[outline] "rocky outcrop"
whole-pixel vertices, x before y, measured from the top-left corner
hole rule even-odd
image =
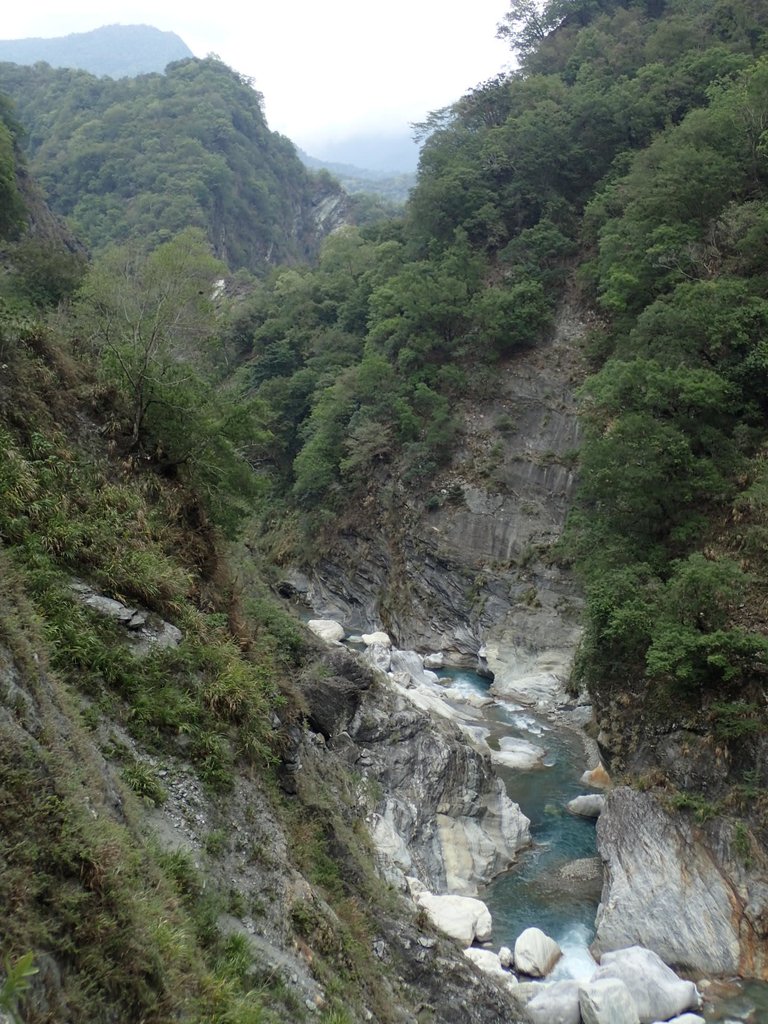
[[[530,998],[530,992],[526,993],[523,985],[519,987],[527,1018],[533,1024],[581,1024],[581,1019],[579,1002],[580,982],[568,980],[545,985],[531,985],[530,989],[534,989],[533,998]]]
[[[607,979],[621,982],[627,990],[641,1024],[650,1024],[657,1020],[665,1020],[699,1006],[700,998],[695,985],[691,982],[678,978],[655,952],[635,946],[604,954],[601,958],[601,965],[590,980],[590,986]]]
[[[141,657],[153,650],[170,648],[178,646],[182,639],[182,632],[175,626],[162,619],[159,615],[139,606],[129,606],[120,601],[102,594],[78,579],[71,583],[71,589],[76,598],[87,607],[101,615],[114,620],[124,628],[124,640],[135,656]]]
[[[701,825],[679,812],[668,812],[655,795],[619,788],[608,793],[597,827],[598,848],[606,869],[601,906],[598,912],[595,949],[606,952],[638,943],[655,951],[665,962],[675,966],[715,974],[737,974],[768,979],[768,868],[765,852],[750,840],[743,826],[721,819]]]
[[[600,978],[592,981],[579,992],[579,1005],[583,1024],[640,1024],[638,1012],[630,993],[623,981],[616,978]]]
[[[372,825],[380,856],[389,861],[389,876],[392,881],[391,866],[418,876],[432,890],[473,896],[479,885],[512,865],[516,851],[529,842],[528,820],[508,797],[503,784],[494,771],[489,757],[470,745],[458,725],[447,717],[438,717],[414,703],[421,691],[404,689],[380,675],[337,741],[352,765],[380,788],[382,794]]]
[[[369,632],[383,624],[399,646],[443,652],[448,662],[472,664],[485,646],[485,668],[495,674],[496,692],[533,703],[550,702],[569,676],[573,653],[579,638],[580,592],[566,570],[549,562],[550,547],[561,535],[575,482],[574,453],[580,438],[573,389],[579,373],[575,340],[584,326],[573,309],[564,308],[550,343],[520,354],[502,366],[492,395],[480,405],[467,403],[457,411],[464,417],[464,435],[451,467],[437,480],[425,506],[424,494],[411,494],[397,484],[388,484],[386,497],[371,491],[364,516],[354,519],[335,540],[333,553],[311,568],[303,579],[293,571],[285,584],[304,597],[318,615],[341,620],[350,632]]]
[[[415,899],[416,905],[424,910],[434,926],[448,936],[457,940],[464,946],[468,946],[475,942],[489,941],[492,933],[492,919],[487,907],[482,901],[469,897],[445,894],[439,895],[424,891],[418,893]]]

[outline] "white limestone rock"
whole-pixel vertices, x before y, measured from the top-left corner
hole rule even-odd
[[[580,990],[579,1003],[583,1024],[639,1024],[639,1017],[636,1005],[626,985],[618,978],[604,978],[591,981]]]
[[[397,888],[401,888],[404,880],[403,875],[413,870],[412,858],[403,837],[398,833],[394,823],[394,816],[390,800],[388,801],[383,815],[374,814],[371,826],[371,833],[380,869],[388,882]]]
[[[406,674],[415,685],[439,685],[439,678],[435,673],[424,668],[421,655],[414,651],[403,651],[393,647],[391,654],[391,670],[395,675]]]
[[[605,801],[605,797],[599,794],[584,794],[576,797],[567,803],[566,807],[569,812],[578,816],[593,818],[597,818],[602,813]]]
[[[430,670],[439,669],[444,667],[444,656],[442,652],[439,652],[427,655],[423,659],[423,668]]]
[[[502,766],[519,770],[527,770],[535,767],[542,762],[546,752],[543,748],[527,741],[516,737],[502,737],[499,741],[500,750],[491,752],[491,757],[494,763]]]
[[[334,620],[326,619],[316,619],[308,621],[307,625],[310,630],[321,639],[328,643],[338,643],[345,637],[345,631],[341,624]]]
[[[503,946],[499,948],[498,957],[502,967],[507,968],[511,968],[514,962],[512,950],[508,946]]]
[[[373,644],[368,646],[362,655],[362,659],[376,669],[386,673],[390,670],[391,662],[391,649],[389,645],[379,644]]]
[[[662,960],[702,974],[725,975],[744,973],[745,963],[754,977],[768,977],[768,948],[763,937],[768,916],[768,856],[754,843],[749,866],[734,850],[734,825],[725,817],[701,827],[692,818],[665,807],[654,794],[617,787],[606,794],[605,807],[597,822],[597,847],[605,865],[604,885],[596,925],[595,952],[600,953],[637,945],[656,951]]]
[[[461,942],[464,947],[469,947],[474,941],[483,942],[490,940],[492,929],[492,919],[487,906],[481,901],[475,898],[455,895],[439,895],[426,892],[416,895],[416,904],[424,909],[434,926],[449,936]]]
[[[428,888],[421,880],[414,876],[406,876],[405,880],[407,885],[408,891],[412,899],[416,902],[418,896],[429,892]]]
[[[503,984],[509,986],[516,986],[518,982],[516,977],[503,967],[498,955],[492,951],[475,947],[469,947],[464,950],[464,955],[474,963],[481,970]]]
[[[367,647],[376,646],[391,647],[392,643],[391,639],[387,633],[383,631],[374,631],[373,633],[367,634],[362,634],[361,640]]]
[[[607,978],[621,980],[629,991],[636,1005],[640,1024],[651,1024],[658,1020],[665,1020],[700,1006],[700,998],[694,983],[682,980],[652,951],[639,946],[634,946],[603,954],[600,961],[601,965],[593,976],[592,983]]]
[[[653,1023],[655,1024],[706,1024],[705,1018],[693,1013],[685,1013],[685,1014],[672,1018],[668,1021],[659,1021]]]
[[[525,1006],[526,1015],[532,1024],[580,1024],[581,1018],[579,1000],[580,982],[567,980],[550,984],[535,986],[541,990]]]
[[[550,973],[562,955],[562,951],[557,943],[538,928],[529,928],[524,930],[516,940],[514,950],[514,963],[517,971],[532,977],[543,977]]]

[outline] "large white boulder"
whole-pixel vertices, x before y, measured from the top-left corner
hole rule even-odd
[[[439,685],[439,678],[435,673],[424,668],[422,656],[414,651],[403,651],[393,647],[391,655],[391,670],[394,675],[406,675],[414,685]]]
[[[492,951],[475,947],[469,947],[464,950],[464,955],[474,963],[483,972],[490,975],[503,984],[510,986],[516,986],[518,982],[516,977],[504,968],[498,955]]]
[[[640,1024],[636,1005],[626,985],[618,978],[603,978],[588,982],[580,991],[579,1002],[583,1024]]]
[[[601,814],[604,806],[605,796],[598,794],[584,794],[576,797],[567,803],[566,807],[569,812],[576,815],[585,817],[596,818]]]
[[[416,896],[416,904],[424,909],[434,926],[451,937],[461,942],[464,947],[470,946],[475,941],[482,942],[490,940],[492,929],[492,919],[487,906],[480,900],[474,898],[455,895],[440,895],[424,892]]]
[[[430,670],[439,669],[444,667],[444,656],[442,652],[425,655],[423,661],[423,668]]]
[[[367,646],[378,646],[391,647],[392,643],[391,639],[387,633],[383,631],[374,631],[373,633],[367,634],[363,634],[361,637],[362,642]]]
[[[532,977],[543,977],[548,975],[562,955],[562,951],[557,943],[538,928],[527,928],[519,935],[515,943],[514,952],[514,961],[516,970]]]
[[[580,1024],[581,1020],[579,1001],[580,982],[567,980],[539,986],[540,990],[525,1006],[525,1013],[532,1024]]]
[[[521,770],[526,770],[534,767],[541,763],[545,755],[546,751],[541,747],[523,739],[508,736],[499,738],[499,751],[491,751],[492,762],[506,767]]]
[[[345,630],[339,623],[334,620],[326,619],[308,620],[307,626],[310,630],[321,639],[329,643],[338,643],[345,637]]]
[[[666,1021],[689,1010],[698,1008],[701,999],[693,982],[682,980],[652,951],[639,946],[635,946],[603,954],[600,961],[601,965],[593,976],[592,982],[608,978],[621,980],[629,991],[637,1008],[640,1024],[651,1024],[659,1020]]]

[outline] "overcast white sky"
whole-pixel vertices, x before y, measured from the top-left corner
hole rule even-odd
[[[307,0],[221,0],[204,4],[191,0],[133,0],[129,2],[94,0],[32,0],[4,4],[0,38],[48,37],[88,30],[106,24],[148,24],[178,33],[198,57],[213,52],[237,70],[252,77],[264,96],[269,125],[310,149],[313,142],[344,137],[361,128],[385,133],[407,131],[408,122],[422,120],[426,113],[456,100],[468,89],[500,71],[511,60],[507,46],[495,38],[495,27],[508,8],[508,0]]]

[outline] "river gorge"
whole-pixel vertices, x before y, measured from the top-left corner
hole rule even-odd
[[[572,467],[580,432],[574,394],[580,378],[580,339],[586,326],[576,307],[565,304],[550,344],[512,360],[502,369],[495,394],[485,404],[466,408],[464,441],[434,500],[421,502],[393,486],[386,504],[371,508],[366,526],[343,532],[335,548],[309,571],[286,572],[280,588],[317,616],[343,623],[342,634],[359,643],[361,634],[384,630],[410,652],[410,662],[395,661],[402,653],[372,642],[361,657],[395,681],[401,716],[404,699],[455,730],[464,746],[485,758],[485,768],[465,762],[454,773],[452,794],[430,792],[431,822],[411,809],[420,799],[412,785],[414,773],[428,790],[430,744],[411,748],[404,771],[393,754],[366,753],[361,763],[372,768],[386,791],[374,829],[377,846],[393,868],[384,870],[396,885],[412,874],[434,891],[480,895],[493,914],[493,947],[510,946],[526,927],[539,927],[559,942],[564,954],[553,978],[588,978],[603,952],[640,944],[696,980],[713,976],[766,978],[767,867],[761,850],[740,858],[733,826],[699,825],[655,796],[619,786],[606,797],[606,813],[598,827],[601,860],[597,859],[594,820],[567,811],[571,799],[593,791],[580,778],[600,761],[597,739],[608,754],[612,737],[602,732],[586,699],[566,691],[580,635],[581,593],[556,554],[576,482]],[[759,1020],[766,990],[757,983],[728,1002],[707,1001],[707,1020]],[[509,828],[509,809],[487,775],[487,761],[531,826]],[[433,769],[440,774],[455,757],[443,746]],[[425,656],[442,678],[424,678],[417,650]],[[397,743],[403,729],[387,731],[387,742]],[[396,784],[410,773],[402,799]]]

